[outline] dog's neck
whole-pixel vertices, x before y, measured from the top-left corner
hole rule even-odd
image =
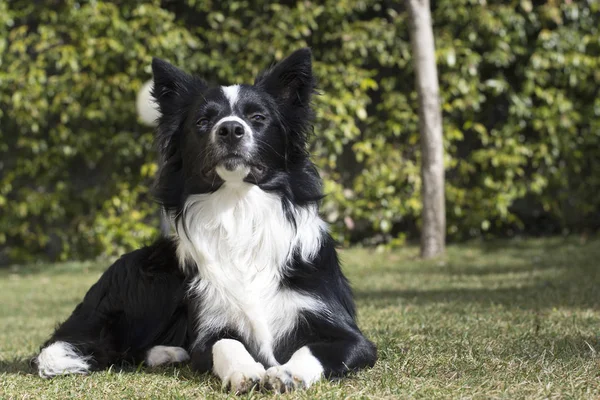
[[[226,183],[214,193],[193,195],[188,198],[181,214],[176,223],[176,230],[178,238],[178,256],[181,268],[188,274],[210,280],[215,280],[214,274],[232,273],[250,279],[262,270],[278,281],[295,253],[307,261],[311,261],[319,249],[326,225],[318,215],[316,204],[305,207],[297,207],[291,204],[284,209],[282,198],[276,194],[263,191],[257,185],[236,182],[235,184]]]

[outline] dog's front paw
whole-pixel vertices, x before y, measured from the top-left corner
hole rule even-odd
[[[244,364],[236,366],[223,380],[223,388],[235,394],[243,394],[248,392],[255,388],[257,389],[265,383],[265,370],[261,363],[255,363],[253,364]]]
[[[312,354],[308,347],[303,347],[295,353],[286,364],[269,368],[266,373],[266,387],[278,392],[282,393],[297,389],[305,389],[309,387],[319,380],[323,376],[324,370],[320,362]]]
[[[318,377],[305,373],[305,371],[298,371],[294,372],[285,365],[268,368],[266,375],[266,381],[265,386],[268,388],[280,393],[284,393],[299,389],[305,389],[309,387],[318,380]]]
[[[288,370],[285,366],[276,366],[269,368],[266,372],[266,387],[280,393],[285,393],[300,387],[306,387],[305,383],[303,382],[301,378],[293,376],[292,372]]]

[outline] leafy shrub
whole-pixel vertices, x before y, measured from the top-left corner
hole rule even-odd
[[[147,190],[156,169],[151,130],[137,123],[134,104],[136,91],[150,76],[150,56],[159,56],[210,80],[224,84],[249,81],[260,69],[294,49],[307,45],[313,48],[322,95],[316,99],[317,119],[313,141],[314,157],[324,174],[328,195],[323,204],[324,215],[341,241],[398,242],[417,231],[420,210],[419,139],[407,16],[401,4],[378,1],[271,2],[263,1],[214,2],[195,0],[173,2],[53,0],[42,5],[23,0],[0,2],[0,251],[6,260],[20,261],[38,258],[80,258],[124,252],[150,240],[157,232],[158,214]],[[475,235],[596,228],[600,225],[600,65],[599,2],[438,0],[433,11],[443,107],[447,174],[448,229],[450,238],[459,239]]]

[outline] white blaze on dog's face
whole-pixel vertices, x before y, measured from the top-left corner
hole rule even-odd
[[[215,173],[225,182],[242,182],[250,173],[257,179],[261,176],[267,165],[277,169],[277,155],[285,152],[284,142],[280,122],[270,113],[275,107],[270,98],[248,85],[234,85],[214,88],[207,90],[203,97],[196,105],[193,112],[195,125],[184,139],[189,153],[184,153],[184,162],[193,163],[197,153],[204,153],[202,164],[202,173],[210,178]]]
[[[299,158],[306,157],[306,132],[311,123],[310,97],[314,89],[310,51],[303,48],[257,77],[254,84],[241,84],[211,87],[199,79],[191,76],[163,61],[154,59],[153,66],[155,86],[153,92],[160,109],[161,116],[159,120],[158,141],[164,158],[180,157],[182,178],[186,193],[204,193],[214,190],[225,182],[246,182],[258,184],[275,179]]]

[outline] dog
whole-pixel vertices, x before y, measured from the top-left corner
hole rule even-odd
[[[376,347],[358,329],[352,291],[340,267],[334,241],[317,209],[322,198],[322,182],[307,150],[307,135],[311,132],[313,117],[311,98],[316,91],[310,49],[298,50],[257,76],[253,85],[213,86],[156,57],[152,63],[154,85],[151,92],[158,109],[156,141],[161,161],[154,188],[155,197],[172,220],[174,234],[125,255],[108,268],[65,322],[58,326],[35,360],[40,377],[48,378],[64,374],[83,374],[121,362],[140,363],[151,366],[190,361],[191,368],[199,372],[213,371],[226,388],[237,395],[259,387],[282,392],[308,387],[323,378],[334,378],[375,364],[377,357]]]

